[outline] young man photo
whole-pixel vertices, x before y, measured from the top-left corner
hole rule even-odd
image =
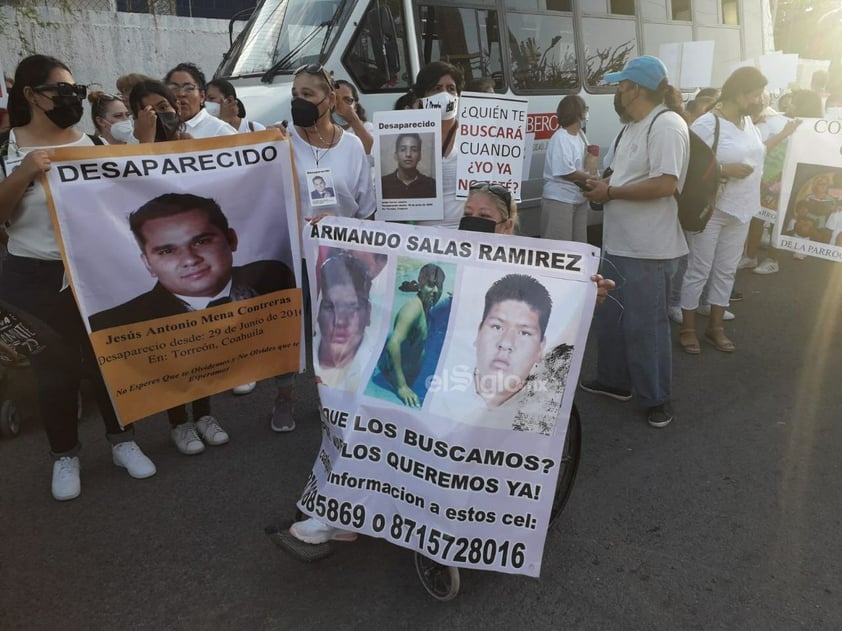
[[[436,198],[436,180],[421,173],[417,168],[422,158],[422,140],[421,135],[415,133],[397,134],[394,158],[398,168],[392,173],[381,177],[382,193],[383,199],[426,198]]]

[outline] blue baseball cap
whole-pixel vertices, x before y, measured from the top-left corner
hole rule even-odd
[[[623,80],[628,80],[650,90],[656,90],[663,79],[667,78],[667,69],[665,65],[659,58],[653,56],[646,55],[635,58],[629,61],[621,72],[607,73],[604,78],[606,83],[611,84],[618,83]]]

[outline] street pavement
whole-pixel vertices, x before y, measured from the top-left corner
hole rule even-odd
[[[623,403],[580,392],[576,398],[584,420],[581,467],[569,503],[548,538],[541,579],[463,570],[461,594],[451,603],[439,603],[426,594],[416,576],[411,552],[371,538],[337,546],[333,556],[308,566],[292,559],[268,540],[263,528],[290,518],[320,440],[313,382],[300,380],[297,429],[289,435],[274,434],[267,423],[273,395],[271,382],[262,382],[253,394],[237,398],[227,392],[214,398],[215,411],[231,435],[231,443],[192,457],[180,455],[171,444],[163,415],[137,423],[137,441],[158,466],[157,476],[137,481],[112,465],[101,422],[90,409],[81,424],[83,492],[79,499],[61,504],[50,497],[50,462],[43,430],[29,418],[18,438],[0,442],[0,630],[179,630],[183,629],[384,630],[398,629],[775,630],[842,628],[842,568],[840,480],[842,472],[842,265],[816,260],[795,261],[783,253],[781,273],[769,277],[740,272],[737,285],[747,298],[732,307],[738,318],[725,328],[739,349],[729,356],[702,342],[702,355],[692,358],[674,347],[674,423],[662,430],[652,429],[634,403]],[[585,378],[594,376],[593,344],[582,367]]]

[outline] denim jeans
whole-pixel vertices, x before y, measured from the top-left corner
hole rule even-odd
[[[83,366],[87,369],[105,426],[109,442],[113,444],[134,440],[133,428],[121,428],[100,372],[81,317],[70,290],[60,291],[64,272],[62,262],[34,259],[9,255],[5,262],[0,280],[0,298],[18,310],[22,319],[31,322],[40,336],[44,336],[49,348],[33,358],[32,365],[35,378],[38,409],[54,457],[74,455],[79,451],[77,424],[77,399]]]
[[[670,289],[670,280],[678,265],[678,259],[657,260],[622,257],[605,254],[600,271],[604,276],[616,280],[616,289],[610,293],[617,301],[608,300],[596,310],[594,326],[598,344],[598,359],[597,378],[604,385],[631,390],[641,405],[648,408],[667,402],[671,397],[672,374],[671,337],[667,311]]]

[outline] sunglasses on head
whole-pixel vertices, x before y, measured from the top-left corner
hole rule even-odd
[[[487,191],[502,200],[505,204],[507,208],[510,208],[512,200],[510,191],[505,187],[499,184],[491,182],[476,182],[470,186],[470,191]]]
[[[300,67],[294,71],[294,76],[298,76],[301,72],[311,75],[321,76],[325,79],[331,90],[335,89],[335,83],[322,64],[307,64]]]
[[[80,99],[86,98],[87,94],[87,86],[79,84],[72,84],[64,82],[59,82],[54,84],[44,84],[32,87],[32,89],[37,92],[42,92],[55,91],[58,96],[67,97],[74,96]]]

